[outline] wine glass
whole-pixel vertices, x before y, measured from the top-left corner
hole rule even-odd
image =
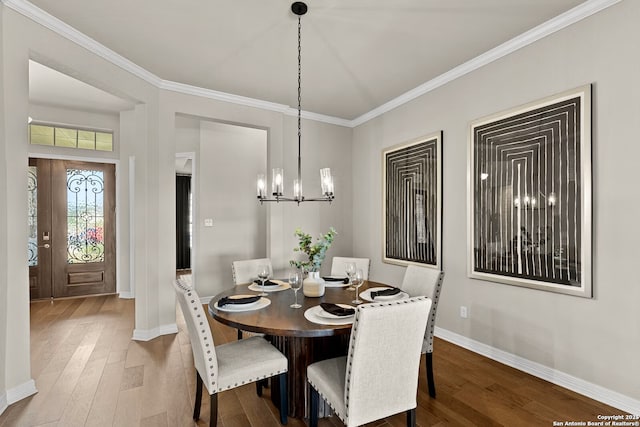
[[[359,295],[358,294],[359,288],[364,282],[364,277],[363,270],[361,269],[357,269],[353,279],[353,283],[355,291],[355,298],[352,302],[352,303],[357,304],[359,304],[363,302],[363,301],[359,299]]]
[[[264,285],[265,281],[269,278],[270,274],[270,269],[268,265],[264,264],[259,266],[258,271],[258,277],[261,281],[262,292],[258,295],[262,296],[266,296],[268,295],[265,291]]]
[[[292,308],[301,308],[302,306],[297,301],[297,294],[302,284],[302,275],[300,271],[296,270],[290,272],[288,280],[291,287],[294,291],[294,303],[289,306]]]
[[[353,285],[353,280],[356,273],[356,263],[354,262],[347,262],[345,266],[345,271],[349,279],[350,286],[346,289],[349,290],[353,290],[355,289]]]

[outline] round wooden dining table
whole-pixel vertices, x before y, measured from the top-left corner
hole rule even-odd
[[[308,365],[317,361],[339,356],[346,354],[352,324],[334,325],[326,325],[314,323],[305,318],[305,311],[323,302],[355,305],[351,302],[355,297],[355,291],[342,287],[326,287],[324,297],[304,297],[301,289],[298,293],[298,301],[303,307],[296,309],[289,307],[294,301],[294,291],[290,289],[270,293],[266,297],[272,302],[267,306],[258,310],[237,312],[223,311],[216,308],[214,303],[226,296],[257,294],[245,285],[237,285],[215,296],[209,303],[209,313],[217,321],[240,330],[264,334],[289,360],[288,382],[288,390],[289,416],[303,419],[306,415],[306,403],[307,389],[306,370]],[[366,289],[379,286],[388,287],[388,285],[369,281],[365,281],[357,293],[361,293]],[[280,395],[276,390],[272,390],[271,394],[274,401]],[[277,388],[277,382],[273,381],[272,388]]]

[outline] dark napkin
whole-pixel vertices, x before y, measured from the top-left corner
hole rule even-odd
[[[226,297],[221,298],[218,302],[218,307],[221,307],[228,304],[245,304],[252,303],[258,301],[261,297],[258,295],[254,296],[238,298]]]
[[[264,285],[265,287],[270,286],[279,286],[279,284],[275,282],[273,282],[269,280],[265,280]],[[257,279],[253,281],[258,285],[262,285],[262,284],[261,280]]]
[[[377,291],[371,291],[370,293],[370,297],[373,301],[377,296],[389,296],[396,295],[403,291],[398,288],[388,288],[383,290]]]
[[[349,316],[355,314],[355,309],[351,308],[345,308],[333,303],[323,303],[319,304],[323,310],[331,314],[338,316]]]
[[[324,277],[323,275],[322,279],[328,282],[341,282],[344,284],[350,283],[349,282],[349,278],[348,277],[344,278],[336,277]]]

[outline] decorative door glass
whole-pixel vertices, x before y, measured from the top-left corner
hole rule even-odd
[[[28,265],[29,267],[38,265],[38,240],[37,217],[37,167],[33,166],[29,166],[28,171],[28,231]]]
[[[68,235],[67,254],[67,260],[69,264],[104,262],[105,257],[104,252],[104,171],[91,170],[67,169],[67,231]]]

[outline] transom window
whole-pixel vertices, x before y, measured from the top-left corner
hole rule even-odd
[[[113,132],[108,132],[98,131],[40,124],[29,124],[29,140],[30,144],[84,149],[100,151],[113,151]]]

